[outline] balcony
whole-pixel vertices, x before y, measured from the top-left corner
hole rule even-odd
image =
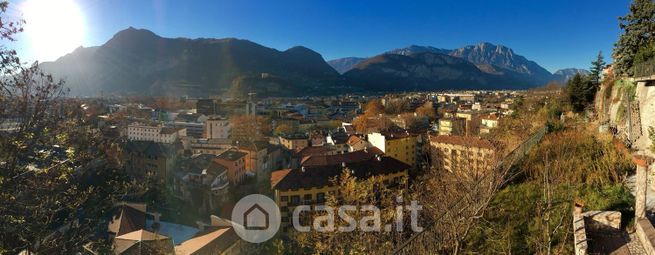
[[[636,82],[637,81],[644,81],[655,80],[655,59],[650,59],[648,61],[633,65],[633,76]]]

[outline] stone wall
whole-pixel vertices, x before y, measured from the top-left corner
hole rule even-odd
[[[573,216],[573,227],[574,247],[576,255],[586,255],[589,249],[587,237],[587,232],[597,232],[595,233],[603,232],[616,233],[620,230],[621,224],[621,213],[617,211],[591,211],[580,213],[574,211]],[[581,208],[577,208],[575,209],[581,210]]]
[[[642,136],[637,140],[634,146],[637,150],[646,152],[651,153],[649,149],[652,145],[652,142],[649,138],[649,127],[655,127],[655,81],[650,81],[649,83],[645,82],[638,82],[637,86],[636,95],[639,104],[640,114],[640,123],[642,132]]]

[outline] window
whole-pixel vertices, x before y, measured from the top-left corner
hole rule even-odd
[[[303,199],[306,200],[311,200],[312,199],[312,195],[311,194],[308,194],[304,195]]]
[[[297,195],[293,195],[295,196],[291,196],[291,204],[294,205],[298,205],[300,202],[300,197]]]
[[[325,193],[324,193],[320,192],[322,193],[317,193],[316,198],[317,196],[317,202],[320,203],[326,202],[325,201]]]
[[[288,196],[281,196],[280,199],[282,202],[287,202],[288,200]]]

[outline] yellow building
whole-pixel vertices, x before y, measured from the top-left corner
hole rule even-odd
[[[466,119],[460,118],[449,118],[445,119],[440,119],[439,122],[439,135],[464,135],[466,130]]]
[[[447,136],[439,135],[430,138],[430,142],[432,163],[432,167],[438,170],[442,170],[465,175],[471,175],[480,174],[492,169],[497,161],[499,146],[493,142],[488,140],[469,136]]]
[[[271,186],[274,191],[274,200],[280,209],[282,222],[281,223],[282,231],[287,232],[293,228],[292,221],[293,212],[296,206],[301,205],[316,205],[324,203],[327,195],[334,195],[337,191],[338,187],[332,185],[331,179],[338,177],[342,172],[344,168],[351,170],[353,175],[359,179],[364,179],[373,176],[381,176],[384,183],[391,186],[399,184],[407,177],[410,166],[400,161],[390,157],[384,156],[377,156],[362,161],[340,164],[313,166],[307,166],[299,168],[274,171],[271,177]]]
[[[403,162],[413,167],[416,165],[417,139],[417,135],[411,134],[407,132],[383,132],[379,133],[372,133],[368,135],[368,140],[371,145],[378,148],[387,155]]]

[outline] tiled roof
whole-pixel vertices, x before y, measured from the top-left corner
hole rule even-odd
[[[300,149],[302,150],[295,151],[295,155],[298,157],[303,158],[308,156],[321,155],[326,155],[328,152],[328,148],[324,146],[310,146]]]
[[[301,165],[306,166],[335,165],[343,163],[349,163],[367,160],[373,158],[377,155],[383,155],[384,153],[376,147],[371,148],[364,151],[360,151],[350,152],[342,154],[328,155],[310,155],[306,157],[305,156],[301,162]]]
[[[191,255],[208,246],[211,246],[209,250],[218,254],[225,251],[235,243],[239,241],[239,238],[232,227],[207,227],[206,231],[201,231],[192,238],[175,247],[175,255]]]
[[[146,213],[127,205],[122,205],[114,209],[113,215],[108,227],[108,232],[114,233],[117,236],[121,235],[141,229],[145,228],[146,217]]]
[[[231,161],[235,161],[246,156],[248,154],[246,153],[231,149],[224,152],[217,156],[217,158],[218,158]]]
[[[412,134],[407,131],[384,131],[380,133],[385,137],[385,139],[389,140],[405,138],[413,136]]]
[[[340,175],[344,169],[341,164],[336,165],[304,167],[304,171],[301,169],[295,169],[279,170],[272,173],[271,182],[272,187],[279,190],[286,190],[307,188],[322,187],[331,185],[331,179]],[[362,161],[345,164],[347,168],[353,171],[353,175],[358,178],[363,179],[378,175],[384,175],[408,170],[410,166],[396,159],[382,155],[379,160],[375,158]]]
[[[169,237],[151,232],[142,229],[118,236],[114,239],[114,252],[117,254],[170,254],[173,250],[173,242]]]
[[[350,145],[353,145],[362,141],[364,141],[365,140],[360,137],[356,135],[350,135],[348,138],[348,139],[346,143]]]

